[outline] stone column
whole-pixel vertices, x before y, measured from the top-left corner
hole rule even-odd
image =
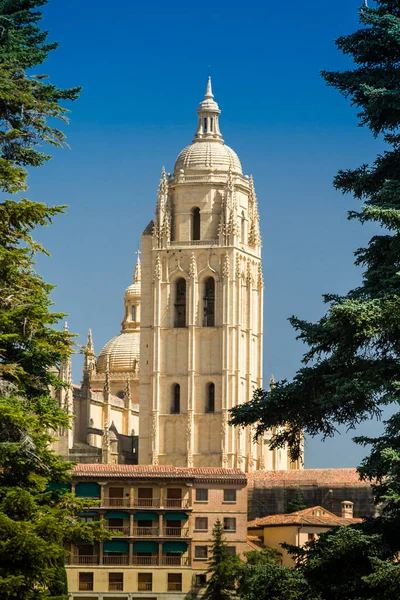
[[[155,260],[154,277],[154,306],[153,321],[154,325],[153,330],[153,366],[152,389],[153,394],[152,399],[152,464],[157,465],[159,452],[159,421],[158,417],[159,411],[160,385],[160,358],[161,334],[160,330],[161,322],[161,283],[162,271],[160,255],[158,253]]]
[[[193,439],[194,435],[193,431],[195,392],[195,326],[197,299],[197,269],[195,256],[192,252],[189,271],[188,302],[188,313],[187,317],[188,333],[188,388],[187,393],[188,397],[187,410],[187,456],[186,467],[193,467]]]
[[[223,328],[222,341],[222,410],[221,437],[221,455],[222,467],[234,467],[234,454],[229,461],[228,455],[229,441],[229,435],[234,433],[228,431],[227,420],[227,412],[231,406],[231,401],[228,400],[229,392],[229,344],[230,300],[230,264],[228,252],[226,252],[223,259],[222,278],[223,276],[222,287],[222,324]]]

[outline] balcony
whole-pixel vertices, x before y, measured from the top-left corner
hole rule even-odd
[[[86,555],[88,556],[78,555],[74,554],[68,558],[68,564],[77,565],[98,565],[99,563],[99,556],[97,555]]]
[[[105,529],[110,532],[113,533],[118,534],[119,538],[120,537],[122,533],[122,536],[129,536],[130,534],[130,527],[128,526],[106,526]]]
[[[138,591],[152,591],[152,583],[150,582],[140,582],[139,580],[138,585]]]
[[[185,538],[189,537],[189,529],[187,528],[175,527],[165,527],[163,531],[163,535],[166,537],[174,537]]]
[[[188,499],[174,498],[166,498],[164,502],[164,506],[167,508],[189,508],[189,501]]]
[[[136,507],[145,508],[159,508],[161,505],[160,498],[135,498],[133,504],[136,509]]]
[[[185,557],[178,554],[175,556],[169,556],[163,555],[162,558],[162,565],[165,566],[189,566],[189,559],[186,555]]]
[[[158,556],[145,557],[141,556],[133,555],[132,560],[132,564],[138,566],[157,566],[159,565],[159,561]]]
[[[105,507],[130,507],[130,499],[128,498],[111,498],[107,497],[103,499],[102,506]]]
[[[110,553],[110,555],[104,555],[103,558],[103,565],[115,565],[113,566],[127,565],[129,564],[128,557],[128,555],[114,555]]]
[[[158,537],[159,535],[159,528],[157,527],[134,527],[133,530],[133,536],[136,537]]]

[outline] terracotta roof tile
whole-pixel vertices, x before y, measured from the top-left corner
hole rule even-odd
[[[251,529],[271,526],[300,525],[306,525],[332,527],[354,524],[363,521],[359,518],[346,518],[340,517],[320,506],[316,506],[292,513],[288,514],[278,514],[256,519],[252,521],[248,522],[248,528]],[[316,514],[318,511],[320,515]]]
[[[200,478],[210,478],[237,479],[246,482],[246,475],[239,469],[228,469],[215,467],[206,467],[190,468],[159,465],[138,465],[116,464],[77,464],[74,468],[74,474],[79,477],[93,477],[97,476],[102,477],[136,478],[149,476],[163,478],[167,477]]]
[[[258,471],[247,474],[249,488],[278,487],[295,487],[311,485],[325,486],[356,487],[371,487],[369,482],[360,480],[357,470],[352,468],[345,468],[341,469],[314,469],[267,471]]]

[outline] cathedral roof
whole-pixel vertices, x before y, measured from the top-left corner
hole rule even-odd
[[[109,366],[110,372],[133,372],[140,358],[140,335],[139,331],[133,333],[128,331],[116,336],[106,343],[99,355],[97,363],[97,371],[101,373],[105,372],[107,364],[107,356],[109,359]]]
[[[240,161],[236,153],[229,147],[225,145],[219,128],[219,116],[221,112],[217,103],[215,102],[211,86],[211,78],[208,77],[206,93],[203,100],[200,104],[197,112],[198,116],[198,127],[192,144],[184,148],[179,155],[176,161],[173,174],[177,175],[182,171],[199,171],[210,170],[227,172],[231,169],[235,173],[242,174],[242,169]]]

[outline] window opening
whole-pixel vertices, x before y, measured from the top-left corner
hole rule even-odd
[[[186,280],[180,277],[176,282],[176,289],[175,312],[175,318],[174,327],[179,328],[186,327]]]
[[[204,327],[214,327],[215,323],[215,283],[214,278],[210,277],[205,280],[204,287],[205,291],[204,302]]]
[[[192,209],[192,240],[200,240],[200,210],[198,207]]]
[[[176,383],[173,387],[173,394],[171,410],[171,414],[179,414],[180,412],[180,385]]]
[[[207,399],[206,412],[211,413],[215,412],[215,384],[213,383],[209,383],[207,387]]]

